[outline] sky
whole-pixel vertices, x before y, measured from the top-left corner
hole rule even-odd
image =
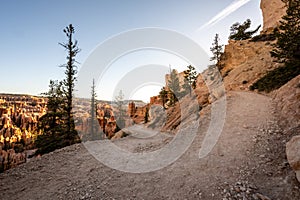
[[[89,57],[102,43],[119,34],[131,30],[152,27],[175,31],[193,40],[207,52],[207,56],[211,56],[209,51],[215,34],[219,33],[221,44],[227,44],[231,25],[236,22],[244,22],[247,18],[252,20],[252,30],[262,23],[262,15],[259,6],[261,0],[191,0],[187,1],[175,0],[45,0],[9,0],[0,0],[0,67],[1,71],[0,86],[0,93],[17,93],[37,95],[47,91],[50,80],[62,80],[64,76],[64,68],[58,67],[66,62],[66,51],[57,43],[65,42],[66,38],[62,30],[71,22],[75,28],[75,36],[81,50],[77,57],[79,73],[81,68]],[[98,99],[109,100],[113,99],[116,92],[116,85],[122,77],[139,66],[151,64],[165,66],[167,70],[170,67],[182,72],[189,63],[185,60],[171,53],[154,50],[144,50],[134,52],[116,59],[102,77],[96,77]],[[154,82],[138,86],[127,97],[149,101],[149,96],[156,95],[163,84]],[[163,78],[164,74],[158,74]]]

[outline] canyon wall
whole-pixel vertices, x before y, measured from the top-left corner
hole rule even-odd
[[[37,125],[38,120],[46,111],[46,99],[41,97],[37,97],[26,95],[20,95],[0,94],[0,172],[16,166],[19,164],[26,162],[26,152],[25,150],[33,148],[33,143],[34,137],[38,134]]]
[[[229,40],[229,43],[225,47],[224,53],[222,57],[222,62],[223,68],[221,71],[221,73],[224,78],[224,82],[226,90],[248,90],[249,86],[253,84],[257,80],[263,76],[269,71],[275,69],[280,65],[278,63],[274,62],[274,58],[271,57],[270,52],[273,48],[271,45],[274,41],[258,41],[254,42],[250,39],[248,40],[237,41],[233,40]]]
[[[272,31],[278,25],[281,18],[285,13],[285,3],[284,3],[280,0],[261,0],[261,2],[260,6],[262,11],[263,19],[263,32],[268,33]]]

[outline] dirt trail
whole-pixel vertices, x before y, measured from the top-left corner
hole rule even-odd
[[[296,182],[293,174],[286,164],[280,130],[276,122],[276,113],[270,98],[256,93],[238,92],[230,92],[227,96],[227,106],[226,119],[223,131],[216,145],[206,158],[199,159],[198,155],[205,133],[208,128],[211,115],[207,114],[202,118],[198,134],[189,149],[175,162],[160,170],[141,174],[127,173],[111,169],[97,161],[85,148],[81,143],[54,152],[31,161],[14,169],[9,170],[0,175],[0,199],[209,199],[244,199],[255,199],[255,194],[260,193],[272,199],[300,199],[299,186]],[[135,152],[152,151],[165,145],[172,140],[172,136],[165,134],[159,134],[149,138],[126,137],[113,142],[120,147]],[[236,190],[235,185],[244,185]]]

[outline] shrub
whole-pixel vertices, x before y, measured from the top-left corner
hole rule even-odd
[[[261,26],[260,24],[255,30],[251,31],[245,31],[250,28],[251,24],[251,20],[249,19],[248,19],[242,24],[238,23],[238,22],[232,25],[230,28],[231,33],[230,34],[229,39],[234,40],[243,40],[250,39],[254,33],[255,34],[258,31]]]
[[[259,91],[271,92],[272,91],[279,88],[285,84],[292,79],[300,74],[300,67],[299,65],[291,64],[286,64],[285,66],[281,67],[278,68],[269,72],[263,77],[261,78],[252,85],[250,86],[250,90],[252,90],[256,89]]]
[[[38,149],[36,152],[36,155],[41,154],[45,154],[53,151],[76,143],[80,143],[81,141],[78,135],[72,134],[75,135],[71,139],[67,137],[68,136],[64,134],[60,135],[56,135],[44,134],[42,135],[38,135],[37,140],[36,138],[35,144]]]

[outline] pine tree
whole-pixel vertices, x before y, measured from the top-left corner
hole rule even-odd
[[[66,113],[64,109],[63,110],[65,101],[62,88],[62,82],[54,81],[51,80],[49,86],[49,91],[43,94],[48,98],[47,105],[47,113],[40,118],[38,122],[38,129],[43,133],[36,138],[35,144],[38,149],[36,154],[42,154],[50,152],[68,145],[66,138],[66,127],[64,121],[64,117]]]
[[[120,130],[125,127],[125,114],[126,112],[124,108],[123,109],[124,103],[124,95],[122,91],[123,90],[120,90],[118,96],[115,97],[115,101],[117,105],[118,114],[117,116],[117,120],[118,130]]]
[[[92,140],[102,139],[102,135],[99,130],[99,123],[97,119],[97,104],[96,95],[97,97],[95,90],[95,83],[93,78],[93,81],[91,89],[91,104],[90,117],[89,122],[90,120],[90,128],[89,133],[91,141]]]
[[[300,65],[300,8],[300,0],[285,0],[287,7],[286,14],[283,16],[279,26],[274,32],[277,41],[274,45],[274,49],[271,52],[271,56],[277,58],[277,62],[295,65]]]
[[[48,101],[47,102],[47,113],[40,118],[39,121],[39,129],[42,129],[44,133],[50,135],[54,135],[57,133],[63,132],[65,131],[63,125],[63,116],[65,115],[65,111],[63,109],[64,102],[64,98],[62,88],[62,82],[61,82],[50,80],[49,89],[50,90],[42,95],[46,95]]]
[[[230,29],[231,33],[230,34],[229,39],[234,40],[243,40],[250,39],[254,33],[255,34],[258,31],[261,26],[260,24],[255,30],[251,31],[246,31],[251,25],[251,21],[252,20],[248,19],[242,24],[238,23],[238,22],[232,25]]]
[[[210,59],[211,61],[215,61],[216,62],[216,66],[217,66],[220,71],[222,67],[220,62],[221,60],[221,56],[223,52],[223,46],[225,45],[220,45],[219,42],[220,38],[219,40],[219,36],[220,35],[216,34],[214,40],[213,44],[212,42],[212,47],[210,49],[213,55]]]
[[[148,123],[149,119],[149,109],[147,105],[144,117],[144,123]]]
[[[165,88],[166,87],[162,87],[160,93],[159,91],[159,95],[162,100],[163,107],[165,108],[165,104],[167,99],[167,95],[168,93]]]
[[[174,105],[177,100],[178,102],[178,99],[181,95],[180,89],[181,91],[179,80],[177,71],[174,69],[171,71],[170,78],[168,81],[168,87],[170,90],[170,99],[171,105]]]
[[[67,50],[67,63],[61,66],[66,69],[65,72],[66,77],[63,81],[64,90],[66,102],[65,101],[66,118],[67,132],[68,138],[72,140],[77,133],[75,129],[75,125],[72,111],[72,107],[73,95],[75,84],[76,78],[75,76],[77,72],[76,68],[78,67],[74,64],[76,62],[75,58],[76,56],[80,51],[77,44],[77,40],[73,41],[73,35],[75,32],[75,30],[71,23],[70,25],[63,30],[63,31],[66,35],[68,40],[67,43],[58,43]]]
[[[196,86],[197,74],[197,72],[195,68],[192,66],[191,65],[187,66],[188,69],[184,71],[184,75],[185,81],[184,86],[185,90],[187,90],[188,91],[190,96],[191,96],[191,92],[193,88],[194,90]]]
[[[47,112],[44,116],[39,119],[39,129],[43,131],[43,134],[38,136],[37,141],[36,139],[35,144],[38,148],[37,153],[47,153],[59,148],[61,148],[81,141],[80,140],[77,133],[75,129],[75,125],[73,117],[72,108],[73,93],[75,85],[75,76],[76,72],[75,58],[77,54],[80,50],[77,46],[77,41],[73,42],[74,27],[71,24],[63,30],[66,35],[68,39],[68,43],[58,43],[62,46],[67,50],[67,64],[61,66],[66,69],[65,72],[66,78],[60,82],[50,81],[49,90],[45,95],[48,97]]]

